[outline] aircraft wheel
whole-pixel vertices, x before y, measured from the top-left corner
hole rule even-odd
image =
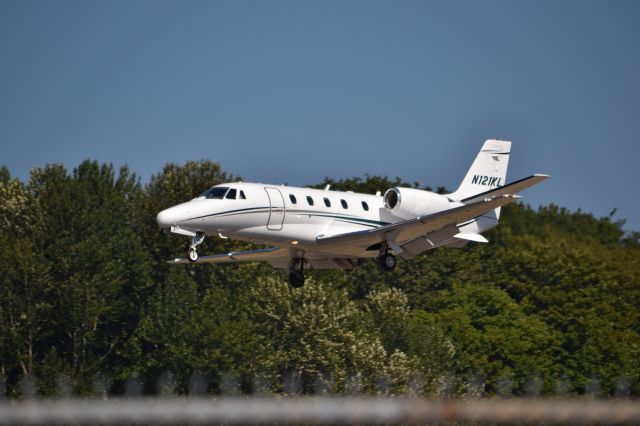
[[[293,271],[289,273],[289,279],[290,285],[294,288],[299,288],[303,286],[304,284],[305,279],[304,274],[298,271]]]
[[[187,259],[191,262],[196,262],[198,259],[198,254],[196,249],[194,248],[196,247],[190,247],[188,250],[187,255]]]
[[[396,265],[396,259],[394,255],[387,253],[385,253],[378,258],[379,264],[382,270],[387,271],[391,271],[395,269]]]

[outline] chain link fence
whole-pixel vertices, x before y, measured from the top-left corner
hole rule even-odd
[[[112,379],[102,374],[96,376],[89,396],[79,397],[68,377],[61,375],[55,381],[54,391],[46,395],[34,377],[23,377],[19,383],[19,393],[5,399],[8,389],[5,381],[0,379],[0,425],[101,424],[332,424],[344,423],[365,424],[450,423],[465,424],[640,424],[640,400],[630,395],[629,380],[620,379],[609,393],[614,397],[606,397],[597,380],[588,381],[578,396],[571,396],[571,385],[565,377],[558,381],[554,395],[541,397],[541,380],[530,379],[524,395],[514,396],[512,384],[505,380],[492,396],[486,393],[480,376],[471,378],[464,393],[456,393],[450,383],[443,379],[442,386],[426,397],[421,391],[425,384],[418,381],[412,382],[399,393],[384,377],[376,381],[376,386],[367,392],[357,380],[349,378],[344,390],[349,395],[333,395],[335,383],[330,380],[315,380],[311,387],[294,374],[283,374],[275,385],[280,391],[273,392],[274,384],[268,380],[256,380],[247,393],[235,374],[222,374],[215,383],[205,374],[196,372],[183,384],[171,373],[162,374],[151,384],[136,376],[120,381],[118,392]]]
[[[293,424],[414,424],[437,423],[474,424],[640,424],[640,401],[625,399],[549,399],[523,398],[501,399],[497,398],[475,399],[428,399],[405,397],[228,397],[213,398],[160,397],[156,398],[116,398],[103,400],[75,399],[6,401],[0,404],[0,425],[89,424],[102,424],[106,425],[127,424]]]
[[[10,392],[6,382],[0,378],[0,425],[89,424],[334,424],[340,423],[369,424],[451,423],[466,424],[640,424],[640,402],[631,391],[629,379],[620,378],[611,389],[603,389],[598,379],[588,380],[580,390],[563,377],[556,381],[553,393],[543,392],[541,377],[533,376],[526,384],[524,393],[516,395],[513,384],[506,379],[492,392],[487,392],[481,376],[475,376],[457,388],[450,380],[440,380],[438,386],[425,393],[425,383],[420,380],[409,380],[402,389],[393,386],[389,378],[380,377],[369,390],[354,376],[340,386],[329,378],[306,383],[296,374],[283,374],[274,382],[266,376],[255,379],[253,383],[243,383],[236,374],[223,374],[215,379],[197,371],[182,381],[167,371],[150,383],[137,375],[118,381],[103,374],[97,374],[89,392],[80,393],[67,376],[59,375],[49,387],[49,392],[32,376],[22,377],[16,385],[17,392]],[[340,395],[335,394],[337,388],[343,389]]]

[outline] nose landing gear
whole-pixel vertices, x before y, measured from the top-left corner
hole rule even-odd
[[[290,285],[294,288],[299,288],[303,286],[305,281],[304,272],[304,258],[294,258],[290,260],[289,269],[289,279]]]
[[[187,257],[190,262],[196,262],[198,258],[198,254],[196,248],[194,247],[189,247],[188,251],[187,252]]]
[[[195,236],[193,236],[191,240],[191,244],[187,251],[187,259],[192,263],[197,261],[198,259],[197,246],[201,244],[204,240],[205,234],[201,232],[197,232]]]

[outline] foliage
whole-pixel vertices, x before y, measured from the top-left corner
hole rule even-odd
[[[204,379],[206,392],[311,392],[415,394],[428,395],[587,392],[640,394],[640,248],[637,231],[625,234],[614,214],[601,218],[551,205],[533,209],[520,203],[503,208],[502,224],[488,234],[490,245],[472,244],[461,250],[439,249],[409,260],[401,260],[395,273],[382,273],[371,260],[362,260],[354,271],[313,271],[303,289],[290,289],[281,272],[263,264],[168,266],[165,260],[185,250],[185,240],[162,234],[154,217],[163,208],[191,199],[214,184],[237,179],[213,162],[203,160],[167,165],[143,187],[129,170],[87,160],[70,172],[58,164],[33,169],[28,183],[13,179],[5,166],[0,169],[0,373],[12,397],[30,393],[24,385],[35,378],[40,395],[72,391],[84,395],[94,392],[95,384],[106,382],[110,392],[124,392],[143,379],[145,392],[194,392]],[[377,176],[335,180],[327,178],[315,187],[373,193],[395,186],[421,186]],[[201,251],[217,252],[247,248],[251,245],[208,237]]]

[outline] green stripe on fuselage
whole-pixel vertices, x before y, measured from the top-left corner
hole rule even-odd
[[[351,215],[343,215],[324,213],[313,210],[303,210],[285,209],[285,214],[301,214],[318,217],[331,218],[345,222],[368,226],[377,227],[390,224],[387,222],[379,221],[368,219],[366,219]],[[270,211],[270,207],[258,207],[232,210],[200,216],[188,219],[186,220],[194,220],[203,218],[214,217],[228,216],[249,213],[265,213]]]

